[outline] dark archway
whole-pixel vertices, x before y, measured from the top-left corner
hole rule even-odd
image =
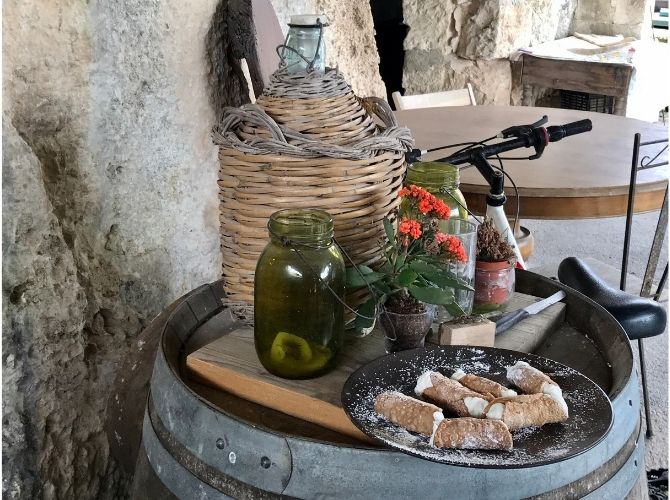
[[[380,58],[380,75],[386,87],[388,101],[393,106],[391,94],[396,91],[404,93],[402,83],[404,60],[404,40],[408,31],[408,27],[403,22],[402,0],[370,0],[371,9],[375,28],[375,37]]]

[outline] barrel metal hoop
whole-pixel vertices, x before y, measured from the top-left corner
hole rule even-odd
[[[138,461],[138,467],[142,467],[135,475],[131,499],[159,498],[164,499],[186,499],[197,498],[203,500],[227,500],[231,497],[205,483],[198,477],[193,474],[181,463],[177,461],[175,455],[165,448],[155,432],[148,411],[145,411],[143,422],[142,447],[147,457]],[[163,488],[155,486],[152,480],[152,473]]]
[[[156,357],[149,396],[153,417],[158,417],[166,430],[174,440],[178,442],[201,461],[223,474],[259,489],[279,494],[283,492],[292,474],[292,456],[286,440],[283,436],[264,431],[241,422],[195,394],[169,365],[164,350],[159,350]]]
[[[147,411],[150,424],[159,441],[175,461],[200,480],[221,492],[234,498],[251,498],[265,500],[289,498],[257,488],[225,474],[202,461],[175,438],[166,428],[155,410],[151,396],[148,401]]]
[[[639,442],[628,459],[612,478],[598,488],[583,497],[584,499],[593,500],[609,500],[615,498],[628,498],[634,488],[636,481],[642,480],[644,487],[642,488],[647,489],[647,479],[645,467],[645,452],[644,437]]]
[[[603,465],[576,481],[546,493],[531,497],[529,499],[546,500],[561,500],[567,498],[582,498],[592,492],[594,485],[601,485],[605,484],[618,474],[621,469],[627,464],[636,451],[641,431],[641,420],[638,421],[635,432],[631,433],[627,440],[618,453]],[[644,440],[641,445],[644,449]]]

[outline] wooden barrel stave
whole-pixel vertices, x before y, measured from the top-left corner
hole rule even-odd
[[[605,335],[591,335],[612,365],[611,387],[605,388],[613,400],[615,419],[612,430],[600,444],[585,453],[564,462],[531,469],[483,469],[456,467],[432,463],[384,449],[331,444],[273,432],[251,425],[214,406],[191,390],[179,376],[183,353],[194,350],[193,343],[202,345],[199,328],[222,309],[220,287],[204,287],[190,295],[167,322],[157,357],[151,384],[151,398],[155,423],[148,419],[148,425],[158,427],[165,421],[167,431],[195,457],[238,486],[234,489],[215,490],[222,496],[225,492],[239,496],[239,484],[247,485],[249,495],[263,491],[272,496],[278,494],[307,498],[320,495],[359,497],[381,491],[388,497],[422,494],[427,497],[443,495],[446,483],[450,493],[463,498],[494,496],[498,498],[517,498],[522,495],[555,498],[558,493],[595,491],[622,474],[634,474],[627,465],[645,446],[639,439],[639,396],[630,347],[624,348],[618,337],[625,335],[618,325],[600,311],[590,314],[603,323],[589,328],[606,327],[611,338],[605,343]],[[563,286],[525,271],[517,275],[520,291],[542,296],[550,294]],[[585,300],[568,290],[568,308],[574,301],[575,307]],[[227,442],[223,450],[215,447],[222,431]],[[200,481],[189,468],[189,460],[183,460],[189,475]],[[266,470],[261,464],[265,456],[272,464]],[[236,455],[235,464],[231,464],[228,455],[232,450]],[[225,333],[220,326],[215,329],[217,336]],[[632,450],[625,444],[638,441]],[[584,319],[568,318],[578,324]],[[148,461],[156,472],[158,464]],[[213,307],[212,298],[218,303],[218,308]],[[622,364],[612,362],[613,357]]]

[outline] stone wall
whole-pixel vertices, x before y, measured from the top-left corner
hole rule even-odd
[[[534,0],[530,2],[521,2],[514,0],[404,0],[403,5],[404,22],[410,27],[405,43],[405,66],[403,84],[408,94],[423,93],[462,88],[469,82],[473,85],[476,99],[479,104],[509,104],[513,90],[512,67],[508,58],[517,48],[567,36],[576,0]]]
[[[142,327],[167,304],[194,287],[218,278],[221,267],[218,236],[217,153],[209,138],[214,116],[208,101],[204,40],[217,2],[206,0],[121,0],[113,3],[96,0],[7,0],[3,6],[3,489],[6,498],[109,498],[123,494],[129,479],[109,455],[109,443],[103,429],[107,396],[127,349]],[[354,1],[319,0],[305,7],[331,15],[328,61],[338,61],[359,94],[385,95],[377,70],[370,11]],[[297,7],[291,2],[275,1],[281,20]],[[357,36],[342,25],[350,18],[362,24]]]
[[[654,0],[578,0],[573,22],[573,31],[584,33],[592,33],[604,35],[620,35],[641,38],[649,36],[651,28],[651,13],[654,4]]]
[[[520,104],[521,91],[518,84],[520,68],[507,59],[517,49],[568,36],[575,32],[644,37],[649,25],[650,0],[403,0],[404,21],[410,28],[405,43],[405,68],[402,82],[408,94],[423,93],[462,88],[468,82],[473,85],[477,102],[481,104]]]

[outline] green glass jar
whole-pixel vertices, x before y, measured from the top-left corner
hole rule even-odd
[[[345,267],[343,257],[333,240],[333,219],[326,211],[312,209],[289,209],[275,212],[268,222],[270,240],[259,258],[255,273],[254,306],[254,331],[256,351],[263,366],[270,372],[281,377],[295,379],[313,378],[330,371],[335,365],[337,355],[342,345],[344,330],[344,307]]]
[[[454,218],[467,219],[466,203],[462,193],[459,188],[460,179],[459,170],[456,166],[450,164],[437,162],[417,162],[409,166],[405,182],[406,186],[414,184],[425,189],[443,201],[451,210],[450,218]]]

